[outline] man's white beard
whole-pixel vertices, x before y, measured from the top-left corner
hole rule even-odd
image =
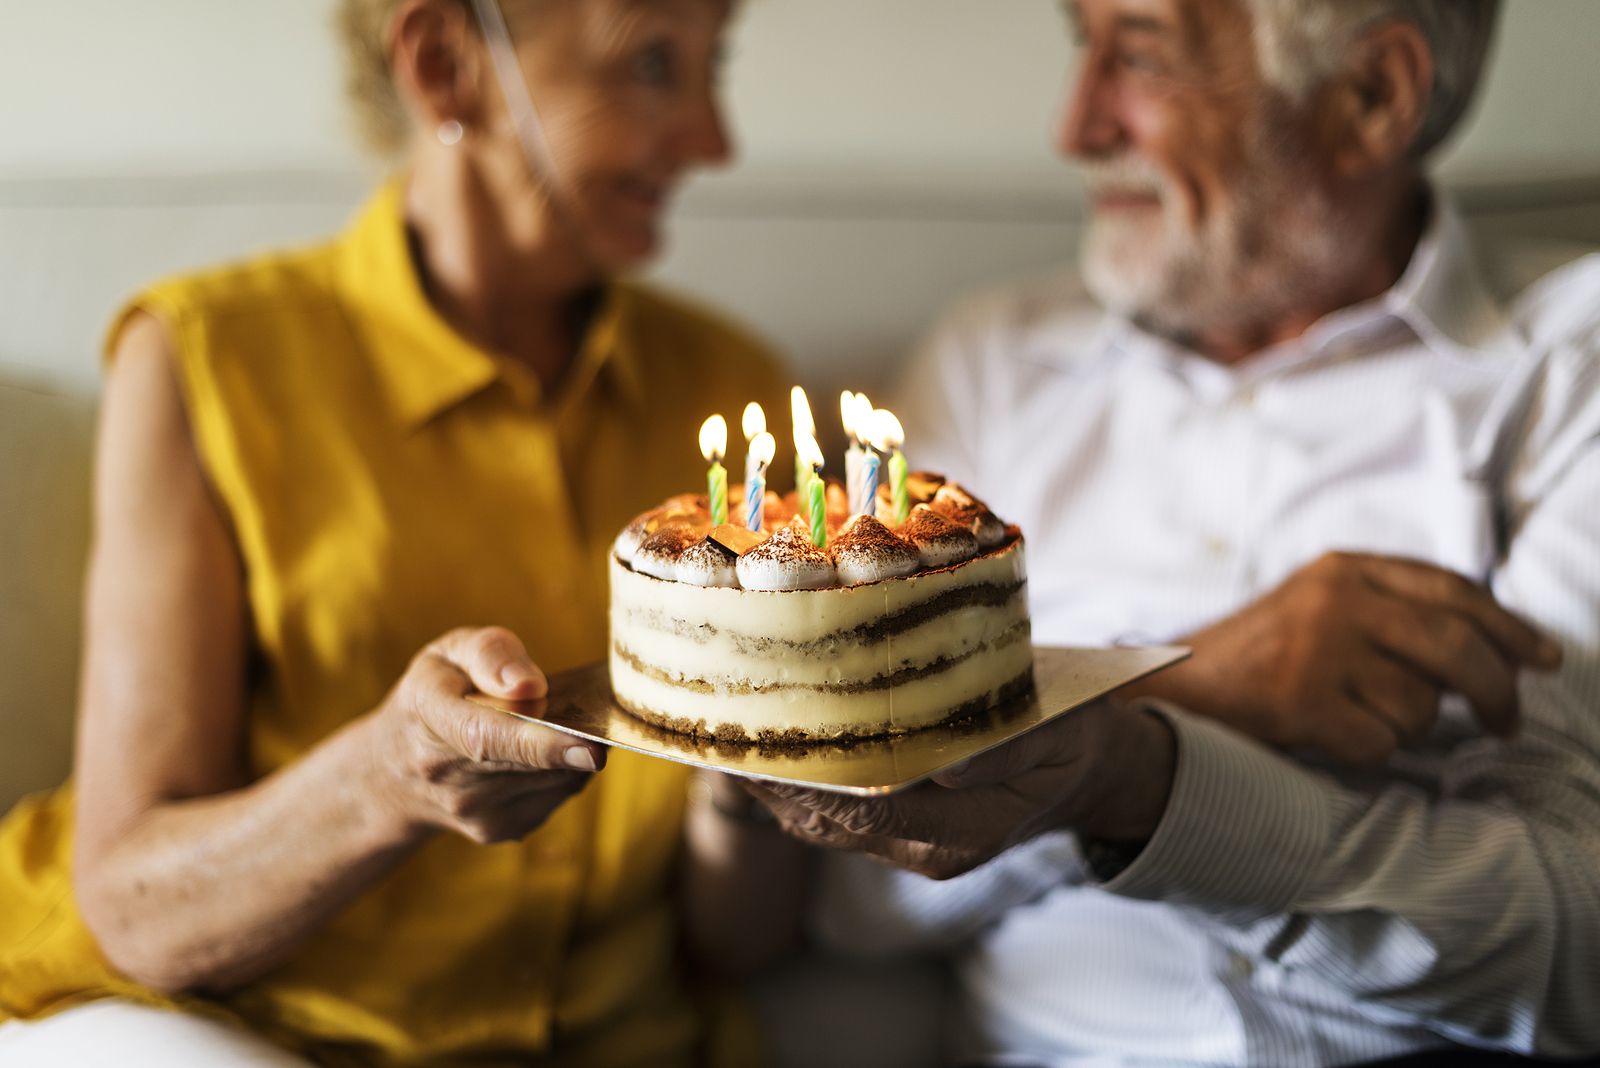
[[[1132,156],[1085,163],[1085,177],[1091,197],[1099,190],[1158,196],[1160,209],[1093,214],[1081,251],[1084,282],[1092,296],[1108,309],[1137,320],[1162,333],[1182,337],[1210,329],[1239,329],[1266,322],[1292,308],[1307,289],[1324,283],[1337,268],[1339,252],[1336,213],[1319,191],[1296,179],[1294,167],[1263,140],[1227,203],[1212,211],[1197,229],[1190,226],[1168,177],[1148,161]]]

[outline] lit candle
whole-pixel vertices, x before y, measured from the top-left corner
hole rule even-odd
[[[888,464],[894,515],[897,524],[902,524],[908,519],[910,508],[908,481],[908,466],[901,448],[904,442],[904,432],[898,419],[887,409],[877,409],[873,416],[873,444],[876,449],[889,456]]]
[[[860,511],[859,480],[863,451],[861,443],[862,431],[857,422],[857,394],[848,390],[841,392],[840,403],[841,420],[848,439],[848,445],[845,456],[845,481],[849,511],[852,515]]]
[[[726,421],[722,415],[718,414],[710,417],[703,423],[699,433],[699,442],[702,455],[711,465],[708,474],[708,490],[712,526],[719,526],[727,522],[728,512],[727,491],[728,487],[727,472],[721,462],[726,452],[728,429]]]
[[[747,526],[754,533],[762,530],[764,519],[765,476],[768,466],[776,455],[776,442],[772,434],[763,431],[754,436],[749,451],[751,473],[746,482]]]
[[[858,511],[863,514],[873,515],[876,510],[876,500],[881,468],[881,456],[875,449],[867,448],[862,450],[860,465],[860,487]]]
[[[767,430],[766,417],[760,403],[751,402],[745,407],[742,417],[742,430],[747,447],[745,470],[745,482],[747,487],[755,476],[756,462],[751,447],[755,438]],[[764,463],[770,464],[772,457],[769,456]]]
[[[791,391],[791,411],[795,451],[795,486],[798,504],[803,512],[807,510],[807,490],[812,471],[803,454],[803,442],[810,439],[814,445],[816,427],[805,391],[801,386],[794,386]]]
[[[808,502],[807,511],[813,544],[822,548],[826,542],[826,512],[824,500],[825,486],[821,474],[824,464],[824,456],[814,437],[809,435],[800,444],[801,457],[806,469],[808,479],[804,493],[798,496]]]
[[[872,452],[871,442],[875,417],[872,403],[866,394],[857,392],[854,397],[856,406],[854,422],[861,452],[857,475],[857,512],[870,515],[875,513],[876,503],[874,497],[879,470],[875,467],[873,471],[874,484],[871,488],[865,485],[868,459]]]

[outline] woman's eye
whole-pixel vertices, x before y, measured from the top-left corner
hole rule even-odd
[[[652,43],[637,54],[633,63],[633,75],[643,83],[660,86],[671,85],[676,75],[675,55],[671,45],[665,41]]]

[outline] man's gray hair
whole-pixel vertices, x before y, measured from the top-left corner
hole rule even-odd
[[[1257,46],[1266,80],[1296,98],[1303,98],[1341,65],[1348,49],[1367,26],[1392,18],[1412,22],[1421,29],[1432,49],[1435,68],[1434,88],[1412,149],[1417,158],[1426,157],[1451,134],[1467,110],[1481,79],[1501,0],[1247,0],[1255,19]]]

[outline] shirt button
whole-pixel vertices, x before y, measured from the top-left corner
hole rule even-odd
[[[1241,981],[1250,979],[1254,971],[1254,966],[1250,959],[1244,955],[1237,952],[1230,952],[1228,959],[1228,976],[1234,980]]]
[[[1206,554],[1215,559],[1226,558],[1232,554],[1232,544],[1222,537],[1212,536],[1206,539],[1204,546]]]

